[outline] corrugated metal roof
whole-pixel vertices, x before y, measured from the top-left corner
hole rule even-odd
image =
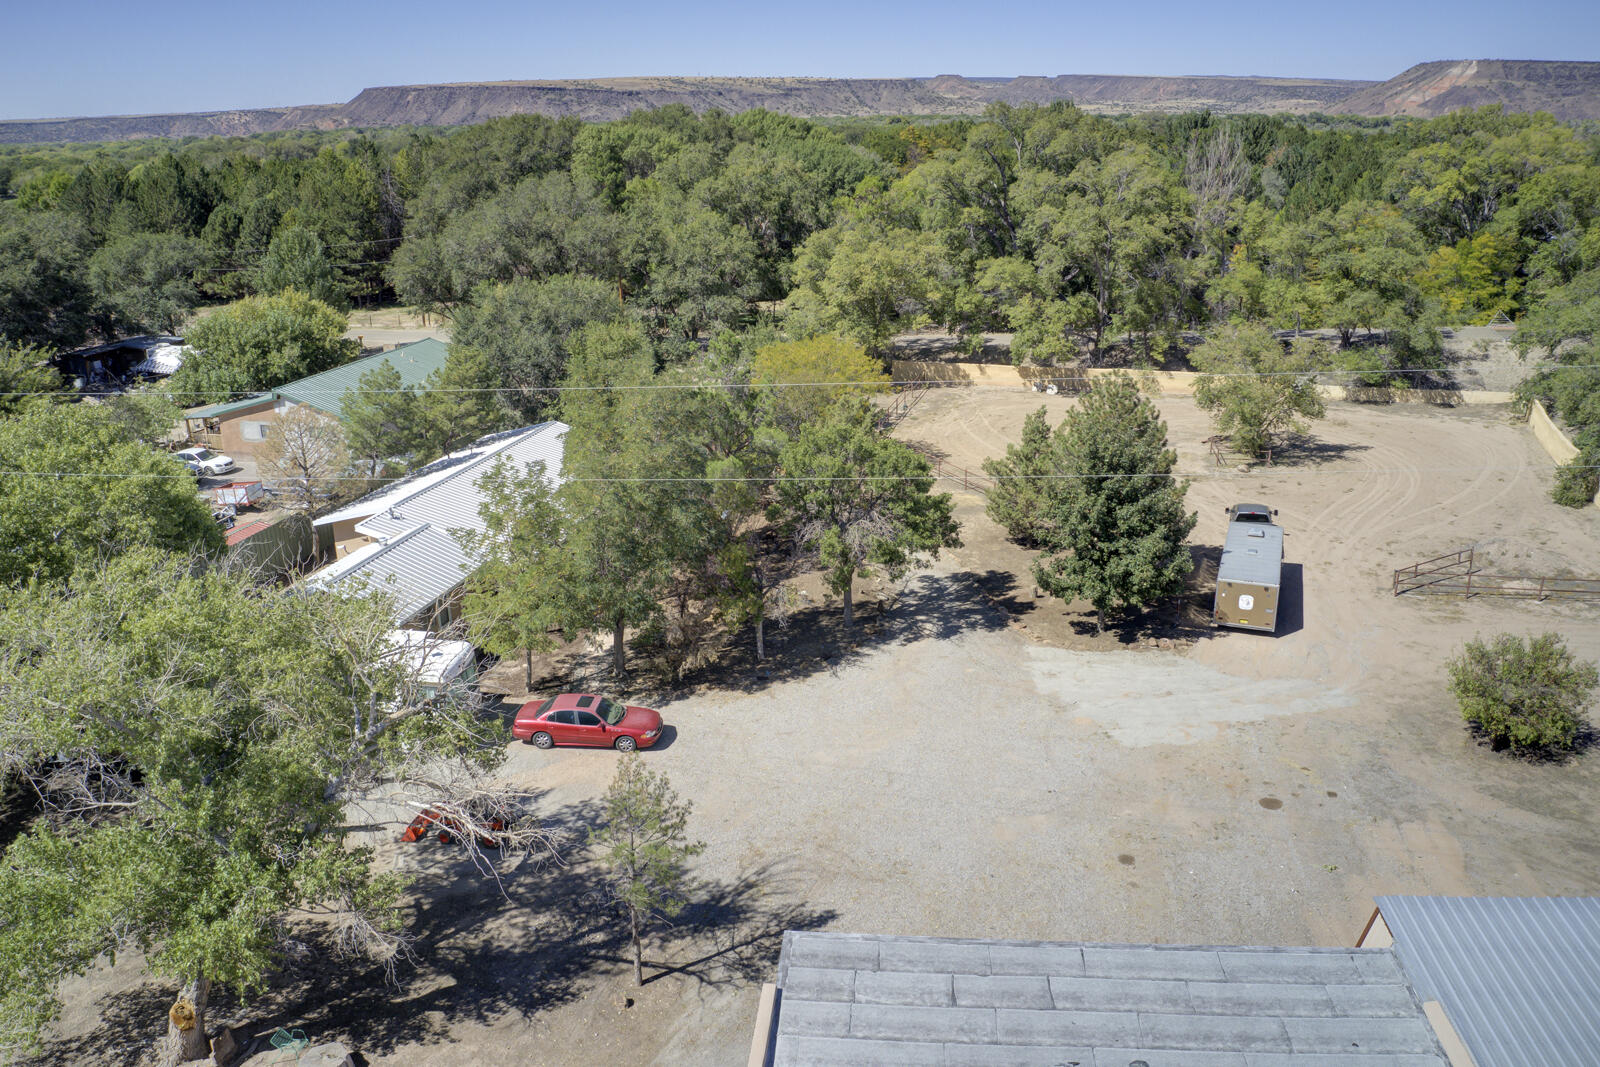
[[[1423,1000],[1438,1000],[1480,1067],[1579,1067],[1600,1065],[1600,898],[1407,897],[1378,897],[1377,905],[1394,939],[1394,950]]]
[[[546,478],[553,484],[560,479],[566,424],[552,421],[483,438],[470,447],[434,462],[406,479],[316,520],[317,527],[357,518],[355,531],[375,540],[305,578],[312,588],[368,588],[397,598],[396,622],[405,622],[459,585],[477,564],[452,536],[451,530],[470,529],[480,532],[485,528],[478,509],[483,497],[477,481],[501,455],[521,467],[543,462]]]
[[[1254,584],[1276,586],[1280,584],[1283,549],[1283,529],[1275,524],[1252,522],[1230,522],[1218,571],[1218,581],[1233,581]]]
[[[448,356],[449,346],[436,338],[426,338],[398,346],[393,350],[357,359],[338,367],[278,387],[275,391],[277,395],[314,407],[338,417],[342,415],[342,403],[346,394],[357,387],[362,376],[387,362],[398,370],[403,386],[421,385],[433,372],[442,368]]]
[[[425,338],[398,346],[393,350],[359,358],[348,363],[249,397],[193,409],[186,412],[187,417],[214,418],[282,397],[313,407],[341,418],[344,395],[358,386],[361,377],[387,361],[399,372],[403,386],[420,385],[435,371],[443,367],[450,347],[436,338]]]
[[[1447,1061],[1402,970],[1390,950],[1126,945],[876,936],[814,931],[787,931],[780,954],[772,1062],[776,1064],[1079,1064],[1088,1067],[1297,1067],[1446,1067]]]

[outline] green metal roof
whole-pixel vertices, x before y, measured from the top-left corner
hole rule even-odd
[[[314,407],[337,417],[342,416],[342,403],[346,394],[357,387],[362,376],[388,361],[398,372],[404,386],[420,386],[430,374],[444,366],[449,350],[449,346],[435,338],[427,338],[399,346],[393,350],[358,359],[338,367],[278,387],[274,392],[279,396]]]
[[[338,367],[280,386],[273,390],[241,399],[188,411],[187,418],[214,418],[283,398],[341,417],[343,400],[346,394],[357,387],[363,375],[387,362],[398,371],[404,386],[420,386],[430,374],[444,366],[450,346],[435,338],[427,338],[397,346],[392,350],[357,359]]]
[[[186,410],[185,418],[216,418],[271,402],[275,395],[267,392],[232,401]]]

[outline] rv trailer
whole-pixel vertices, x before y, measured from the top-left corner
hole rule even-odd
[[[1280,599],[1284,531],[1272,521],[1276,513],[1264,505],[1238,504],[1228,509],[1229,521],[1217,578],[1213,612],[1213,625],[1267,632],[1276,632]]]

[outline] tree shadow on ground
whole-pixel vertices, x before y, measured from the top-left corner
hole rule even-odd
[[[501,889],[473,869],[461,850],[425,841],[412,854],[416,876],[406,929],[415,939],[409,961],[401,963],[392,982],[383,965],[338,958],[335,930],[325,922],[303,921],[293,926],[294,950],[269,981],[269,994],[243,1004],[225,990],[214,991],[209,1019],[212,1029],[231,1024],[245,1056],[270,1048],[270,1037],[278,1028],[303,1032],[314,1044],[338,1039],[368,1055],[392,1055],[401,1050],[450,1041],[462,1024],[491,1026],[511,1015],[527,1019],[582,999],[632,964],[626,925],[607,901],[599,867],[587,858],[568,866],[514,862],[501,876]],[[696,883],[691,905],[645,941],[646,977],[653,982],[688,978],[701,985],[725,986],[771,979],[785,929],[817,929],[835,920],[835,912],[806,905],[797,873],[778,862],[747,870],[731,880],[707,879]],[[101,1023],[91,1032],[52,1041],[31,1065],[66,1063],[138,1067],[164,1029],[173,989],[153,980],[99,1001]],[[549,821],[577,832],[594,823],[597,807],[591,803],[554,811]]]
[[[903,590],[856,601],[854,623],[847,631],[837,602],[811,605],[792,614],[784,627],[768,623],[766,630],[767,659],[755,659],[753,629],[747,628],[731,635],[720,657],[685,674],[685,686],[753,692],[855,662],[874,649],[921,639],[950,639],[964,632],[1004,630],[1009,620],[1007,603],[1014,602],[1015,575],[993,569],[982,573],[964,571],[946,575],[926,573],[915,576]]]
[[[1174,645],[1212,639],[1219,635],[1212,625],[1212,604],[1217,570],[1222,549],[1217,545],[1188,544],[1187,548],[1192,564],[1190,575],[1182,594],[1144,609],[1131,608],[1107,613],[1106,630],[1119,645],[1128,646],[1169,641]],[[1097,618],[1092,608],[1087,608],[1071,621],[1072,630],[1081,637],[1098,634]]]
[[[1272,448],[1270,468],[1287,467],[1318,466],[1348,458],[1352,455],[1370,450],[1370,445],[1325,441],[1308,435],[1292,434],[1282,439]]]

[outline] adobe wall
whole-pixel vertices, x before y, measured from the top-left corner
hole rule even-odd
[[[945,362],[895,360],[892,364],[892,379],[897,382],[925,381],[956,384],[1027,387],[1036,381],[1091,379],[1124,372],[1108,368],[1079,369]],[[1513,398],[1509,392],[1436,389],[1407,389],[1367,388],[1324,385],[1319,388],[1326,399],[1372,403],[1414,403],[1448,406],[1510,404]],[[1176,371],[1133,371],[1141,383],[1151,383],[1162,395],[1192,395],[1199,373]]]

